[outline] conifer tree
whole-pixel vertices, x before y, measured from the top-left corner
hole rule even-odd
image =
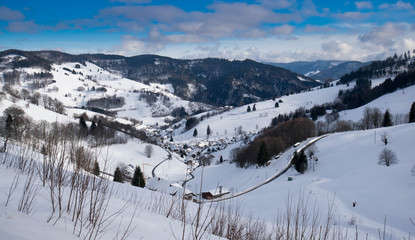
[[[251,112],[251,108],[248,104],[247,111],[247,112]]]
[[[392,123],[390,114],[388,110],[385,111],[387,112],[385,112],[383,121],[382,125],[383,127],[387,127],[392,126]]]
[[[79,120],[80,127],[79,132],[80,135],[86,137],[88,134],[88,129],[87,125],[83,116],[81,116]]]
[[[193,137],[196,137],[198,134],[198,132],[196,128],[195,128],[193,133]]]
[[[279,106],[279,103],[277,101],[274,106],[276,108],[280,107]]]
[[[100,172],[100,170],[99,165],[97,161],[95,161],[93,170],[93,174],[97,176],[99,176]]]
[[[210,125],[208,125],[207,128],[207,135],[209,136],[211,133]]]
[[[123,182],[123,175],[119,167],[118,166],[114,172],[114,179],[112,179],[116,182],[124,183]]]
[[[252,111],[256,111],[256,104],[254,104],[253,107]]]
[[[96,128],[97,127],[95,122],[93,120],[92,123],[90,127],[91,134],[92,133],[94,133]]]
[[[3,149],[0,150],[2,151],[6,151],[7,145],[7,143],[12,134],[13,124],[13,119],[11,115],[12,114],[8,114],[6,121],[5,129],[6,133],[5,140],[4,142]]]
[[[81,116],[79,122],[81,127],[86,128],[87,128],[87,126],[85,120],[83,116]]]
[[[415,122],[415,102],[413,102],[410,109],[409,118],[409,123]]]
[[[305,151],[300,151],[298,154],[297,150],[294,154],[293,158],[293,162],[292,162],[294,166],[295,170],[302,174],[304,173],[308,166],[307,158],[304,152]]]
[[[48,155],[47,152],[45,145],[42,145],[41,152],[41,154],[46,155]]]
[[[133,177],[133,179],[131,183],[131,185],[143,188],[145,187],[145,181],[143,175],[139,166],[136,166]]]
[[[223,156],[221,154],[220,158],[219,162],[220,160],[220,163],[223,163]]]
[[[262,142],[258,153],[257,162],[258,165],[261,166],[265,165],[269,158],[269,156],[266,144],[264,143],[266,142]]]

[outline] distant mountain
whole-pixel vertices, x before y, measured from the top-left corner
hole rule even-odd
[[[367,66],[371,62],[367,62],[363,63],[358,61],[347,61],[345,62],[340,64],[319,72],[319,73],[312,75],[309,76],[312,78],[318,80],[324,80],[331,79],[335,80],[340,78],[344,75],[356,70],[362,67]]]
[[[288,63],[269,63],[272,65],[278,66],[292,71],[297,73],[302,74],[317,80],[327,80],[338,79],[344,75],[360,68],[369,64],[371,62],[364,63],[356,61],[351,61],[329,60],[318,60],[313,62],[303,61],[299,61]]]
[[[30,52],[23,51],[19,50],[11,49],[10,50],[2,51],[0,53],[0,70],[6,68],[16,69],[17,68],[38,67],[49,71],[51,68],[51,62]],[[19,56],[18,58],[14,58],[13,56]]]
[[[73,62],[78,62],[82,64],[89,61],[107,70],[117,72],[127,78],[148,84],[153,83],[172,84],[175,95],[190,101],[196,101],[220,106],[229,105],[236,106],[273,97],[314,87],[320,84],[315,80],[294,72],[278,67],[260,63],[251,60],[233,61],[213,58],[189,60],[184,60],[154,55],[143,55],[128,57],[118,55],[90,54],[73,55],[56,51],[38,51],[30,53],[54,63]]]

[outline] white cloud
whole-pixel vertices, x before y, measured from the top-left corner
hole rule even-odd
[[[113,48],[110,52],[128,56],[143,54],[158,52],[164,48],[164,46],[157,43],[152,43],[130,35],[124,35],[126,36],[122,36],[121,43],[120,45]]]
[[[400,37],[405,31],[406,27],[404,24],[400,24],[388,22],[381,26],[377,27],[373,29],[369,32],[365,34],[359,36],[359,39],[361,42],[368,43],[376,45],[381,45],[385,47],[390,46],[392,46],[395,41],[395,38]]]
[[[379,8],[381,9],[385,9],[402,10],[411,10],[413,9],[413,5],[409,2],[398,1],[394,4],[390,4],[386,3],[380,5]]]
[[[373,9],[373,7],[372,2],[368,1],[358,1],[360,2],[355,2],[355,7],[356,5],[357,9],[361,10],[364,9]]]
[[[333,16],[338,19],[348,21],[346,20],[358,21],[369,18],[369,17],[374,14],[370,12],[365,13],[359,12],[346,12],[342,13],[334,14]]]
[[[296,28],[290,25],[285,24],[280,26],[274,27],[271,31],[271,33],[277,35],[289,35],[293,33],[295,29]]]
[[[25,17],[20,11],[16,11],[9,8],[2,6],[4,7],[0,7],[0,20],[5,21],[20,21],[24,19]]]
[[[118,2],[132,4],[137,4],[150,3],[153,1],[151,0],[109,0],[112,2]]]
[[[324,42],[321,46],[323,51],[327,52],[334,55],[335,56],[345,56],[349,55],[352,51],[353,47],[349,44],[348,43],[337,40],[336,41],[332,41],[325,43]]]
[[[336,29],[330,26],[322,26],[310,25],[306,25],[304,29],[303,28],[303,32],[308,33],[313,33],[317,32],[324,33],[334,32]]]
[[[296,5],[296,0],[259,0],[256,2],[258,2],[265,7],[275,9],[287,9],[293,6],[294,5]]]
[[[33,21],[18,21],[14,22],[9,22],[8,26],[6,28],[8,31],[13,32],[22,32],[31,33],[35,33],[39,30],[40,26]]]

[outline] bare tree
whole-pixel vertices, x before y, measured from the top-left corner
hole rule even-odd
[[[379,159],[378,164],[383,165],[389,166],[398,162],[398,160],[395,153],[391,150],[385,147],[381,152],[379,155]]]
[[[152,145],[148,144],[150,145],[146,145],[145,150],[144,149],[145,155],[149,158],[151,158],[152,154],[154,149]]]
[[[388,143],[390,138],[390,135],[386,132],[384,132],[381,136],[381,140],[385,145],[385,147]]]

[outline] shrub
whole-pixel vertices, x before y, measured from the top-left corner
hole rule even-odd
[[[398,162],[398,160],[395,153],[391,150],[385,147],[380,153],[378,159],[379,160],[378,163],[380,165],[384,165],[389,166]]]

